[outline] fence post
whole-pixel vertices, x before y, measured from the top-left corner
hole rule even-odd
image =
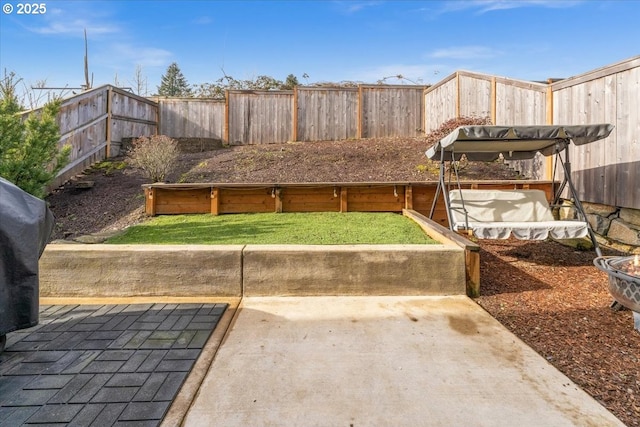
[[[491,95],[490,93],[491,101],[491,107],[490,105],[491,111],[490,110],[491,117],[491,123],[496,126],[497,114],[497,87],[496,78],[494,75],[491,79]]]
[[[107,100],[106,109],[107,115],[106,130],[106,134],[105,138],[106,138],[105,159],[110,158],[111,150],[112,125],[112,87],[109,85],[107,88]]]
[[[547,81],[546,104],[546,122],[549,126],[553,124],[553,92],[551,83],[554,81],[550,77]],[[545,180],[553,180],[553,168],[554,156],[547,156],[545,166]]]
[[[225,144],[230,144],[229,137],[229,97],[230,95],[228,90],[225,90],[225,104],[224,125],[224,136],[223,136]]]
[[[363,121],[362,107],[363,99],[363,94],[362,85],[358,85],[358,94],[357,117],[357,133],[356,138],[360,140],[363,136],[363,130],[362,132],[363,125],[362,121]]]
[[[298,88],[296,85],[293,90],[293,111],[292,118],[293,116],[292,123],[292,141],[298,141]]]
[[[461,91],[460,78],[460,74],[457,70],[455,74],[456,88],[456,100],[455,109],[456,107],[455,114],[456,118],[460,118],[461,105]]]
[[[348,196],[348,192],[347,187],[341,187],[340,190],[340,212],[348,212],[348,204],[347,200]]]

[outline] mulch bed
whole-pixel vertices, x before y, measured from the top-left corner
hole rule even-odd
[[[629,426],[640,426],[640,333],[634,330],[631,311],[611,311],[610,306],[612,299],[607,289],[608,276],[592,265],[594,251],[579,251],[552,241],[520,241],[513,239],[505,241],[481,241],[481,296],[476,301],[505,326]],[[620,255],[604,249],[606,255]]]

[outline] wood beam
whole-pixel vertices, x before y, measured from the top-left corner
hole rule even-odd
[[[210,196],[211,210],[211,214],[214,215],[219,215],[220,203],[220,189],[216,187],[212,187],[211,190]]]

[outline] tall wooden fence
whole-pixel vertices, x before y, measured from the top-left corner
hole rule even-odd
[[[81,172],[93,164],[106,158],[110,155],[112,143],[116,144],[121,142],[122,138],[156,134],[157,124],[157,107],[155,103],[146,99],[106,84],[63,101],[61,105],[58,120],[61,137],[58,145],[62,147],[67,145],[71,147],[69,163],[61,171],[50,187],[55,188],[73,176]]]
[[[611,136],[605,140],[579,147],[572,147],[569,153],[572,164],[572,177],[582,201],[640,209],[640,146],[638,140],[640,133],[640,55],[627,60],[558,82],[547,84],[521,81],[462,71],[453,74],[425,90],[425,131],[430,132],[448,120],[460,117],[489,117],[495,125],[531,125],[554,124],[569,125],[610,123],[616,126]],[[552,160],[539,156],[531,161],[509,162],[511,166],[533,179],[550,179],[553,169]]]
[[[194,98],[166,98],[158,97],[153,99],[158,103],[159,115],[159,134],[165,135],[175,138],[208,138],[222,140],[224,139],[225,122],[225,102],[208,99]]]
[[[589,202],[640,209],[640,56],[599,69],[550,85],[553,92],[553,123],[583,124],[594,123],[612,123],[615,127],[610,137],[603,141],[578,147],[571,147],[570,152],[574,181],[581,199]]]
[[[293,141],[293,91],[229,91],[226,98],[227,106],[227,122],[225,140],[232,145],[276,143]]]
[[[260,91],[232,90],[227,92],[224,105],[220,100],[184,98],[154,98],[159,103],[160,115],[160,133],[175,137],[194,137],[219,139],[233,145],[280,143],[291,141],[307,141],[338,140],[368,137],[407,137],[418,136],[423,132],[424,112],[424,86],[361,85],[357,88],[297,87],[292,91]]]
[[[358,122],[359,114],[359,92],[357,88],[296,88],[294,92],[295,118],[294,139],[302,141],[343,140],[357,137],[359,130]]]

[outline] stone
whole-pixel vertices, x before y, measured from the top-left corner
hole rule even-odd
[[[586,216],[589,223],[594,232],[601,235],[606,235],[610,227],[611,221],[610,219],[594,214],[587,214]]]
[[[632,226],[632,225],[620,219],[614,219],[611,223],[611,225],[607,234],[608,238],[630,245],[635,246],[640,246],[640,229]]]
[[[619,216],[620,216],[620,219],[633,226],[640,227],[640,209],[621,208]]]
[[[559,220],[571,220],[576,219],[577,215],[576,209],[573,203],[569,201],[563,201],[562,205],[558,209]]]
[[[582,204],[586,214],[593,214],[598,215],[603,217],[607,217],[616,212],[617,208],[614,206],[585,202],[582,202]]]

